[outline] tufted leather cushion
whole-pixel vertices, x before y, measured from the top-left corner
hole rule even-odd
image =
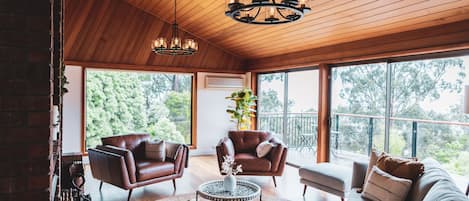
[[[141,160],[143,161],[138,161],[136,162],[137,170],[137,180],[140,181],[144,181],[150,179],[157,178],[169,175],[174,174],[174,163],[168,162],[159,162],[152,160]]]
[[[145,147],[143,142],[147,141],[150,137],[149,134],[129,134],[125,135],[120,135],[108,137],[101,138],[103,145],[110,145],[130,150],[134,155],[135,159],[141,159],[145,158]]]
[[[242,165],[242,167],[243,171],[248,172],[269,172],[271,169],[271,162],[268,160],[264,158],[259,158],[254,154],[245,153],[235,154],[235,164],[238,165]]]
[[[256,153],[256,148],[259,143],[270,140],[272,136],[269,132],[257,131],[229,131],[228,137],[232,140],[235,150],[236,153]]]

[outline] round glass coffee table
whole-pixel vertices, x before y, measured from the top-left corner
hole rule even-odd
[[[224,190],[223,184],[223,180],[214,180],[201,184],[196,192],[196,201],[198,201],[199,196],[206,199],[214,201],[250,201],[259,198],[259,200],[262,200],[262,192],[260,186],[254,183],[247,181],[241,180],[237,180],[237,185],[235,191],[232,193]]]

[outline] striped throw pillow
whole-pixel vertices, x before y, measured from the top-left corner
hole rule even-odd
[[[403,201],[405,200],[410,189],[412,185],[412,180],[401,178],[395,177],[379,169],[378,167],[374,166],[365,184],[364,189],[362,193],[362,197],[369,199],[373,201]]]

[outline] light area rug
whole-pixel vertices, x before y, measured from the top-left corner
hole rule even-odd
[[[191,194],[187,194],[170,197],[162,199],[158,199],[157,201],[195,201],[195,193]],[[263,196],[262,199],[262,201],[288,201],[290,200],[275,197],[267,196]],[[207,199],[202,199],[204,198],[199,197],[198,201],[207,201]],[[252,201],[257,201],[260,199],[256,199]]]

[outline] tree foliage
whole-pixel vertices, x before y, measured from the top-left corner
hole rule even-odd
[[[190,143],[190,129],[187,129],[187,123],[190,128],[190,114],[191,98],[190,94],[191,86],[191,77],[182,75],[170,74],[140,73],[108,71],[88,70],[86,78],[86,147],[93,147],[101,143],[100,138],[107,136],[129,133],[150,133],[156,138],[180,142]]]

